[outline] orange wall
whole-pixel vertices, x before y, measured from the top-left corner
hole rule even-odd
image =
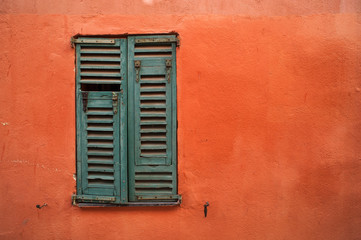
[[[0,239],[248,239],[360,239],[361,233],[361,23],[361,3],[357,0],[321,0],[317,1],[253,0],[203,0],[199,1],[181,0],[92,1],[74,0],[55,1],[35,0],[3,0],[0,6]],[[184,201],[180,207],[137,207],[81,209],[71,205],[71,196],[75,189],[75,99],[74,49],[70,48],[69,38],[78,33],[87,34],[159,33],[177,31],[181,38],[181,46],[178,50],[179,191]],[[203,206],[206,200],[210,203],[208,218],[204,218]],[[40,210],[34,206],[43,202],[49,205]]]

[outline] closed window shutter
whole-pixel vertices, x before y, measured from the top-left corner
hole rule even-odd
[[[74,202],[83,203],[86,207],[90,203],[133,204],[147,204],[155,201],[157,205],[179,204],[180,198],[177,194],[177,154],[176,141],[177,137],[176,94],[176,48],[177,38],[173,35],[153,36],[128,36],[117,39],[80,37],[71,41],[76,44],[76,69],[77,85],[76,89],[77,109],[77,194],[73,198]]]
[[[120,203],[120,184],[121,180],[120,161],[120,121],[121,117],[120,110],[120,102],[121,98],[120,91],[106,91],[121,83],[121,59],[120,40],[115,40],[114,44],[97,44],[91,43],[77,44],[76,48],[77,52],[77,163],[77,202],[84,202]],[[95,87],[97,91],[93,91]]]
[[[128,63],[129,77],[128,81],[129,91],[128,121],[129,145],[128,151],[129,155],[129,201],[172,201],[178,199],[177,192],[177,178],[176,174],[177,170],[176,155],[176,85],[176,40],[175,36],[137,36],[128,38]]]

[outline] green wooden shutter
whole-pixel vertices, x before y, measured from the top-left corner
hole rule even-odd
[[[170,201],[178,199],[177,192],[177,165],[176,158],[177,154],[176,143],[176,80],[176,36],[137,36],[128,38],[128,73],[129,77],[128,81],[129,87],[128,124],[129,142],[128,151],[129,155],[128,159],[129,171],[129,201]]]
[[[121,92],[120,85],[124,77],[125,65],[121,62],[124,58],[121,53],[121,41],[125,42],[125,40],[112,40],[106,39],[104,44],[101,39],[79,39],[76,46],[77,60],[77,176],[77,193],[76,198],[77,202],[120,203],[121,201],[121,179],[127,176],[121,176],[120,164],[121,160],[121,152],[125,152],[121,146],[121,123],[125,118],[124,113],[126,108],[120,107],[124,97]],[[125,193],[122,198],[125,199]]]
[[[81,174],[81,195],[89,195],[79,198],[84,200],[89,199],[93,200],[95,198],[88,196],[93,196],[99,200],[112,202],[116,202],[116,198],[120,193],[120,175],[119,167],[120,159],[119,150],[120,146],[119,141],[119,123],[120,119],[116,111],[119,111],[119,106],[115,106],[119,101],[119,97],[118,93],[114,93],[114,101],[112,92],[83,92],[79,96],[79,102],[78,106],[81,106],[78,117],[79,124],[78,133],[79,141],[78,148],[81,164],[81,172],[77,172]]]

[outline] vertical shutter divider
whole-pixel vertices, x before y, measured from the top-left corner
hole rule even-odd
[[[120,99],[120,124],[121,122],[120,129],[121,133],[120,134],[120,147],[121,145],[120,160],[121,160],[120,165],[121,178],[120,179],[120,186],[121,194],[120,192],[121,200],[120,198],[121,203],[128,203],[128,156],[127,158],[128,152],[128,107],[128,73],[127,75],[128,69],[127,70],[128,64],[127,65],[128,60],[128,54],[127,56],[128,48],[127,39],[120,39],[121,55],[121,75],[123,79],[120,91],[121,98]]]
[[[128,37],[128,77],[128,115],[127,113],[128,119],[128,189],[128,193],[129,201],[134,201],[135,177],[134,179],[135,167],[135,133],[134,128],[135,130],[134,115],[135,115],[134,111],[135,105],[134,96],[135,86],[134,88],[135,82],[135,73],[134,64],[132,64],[134,53],[134,37]]]
[[[81,102],[82,100],[80,96],[80,73],[79,69],[80,63],[80,46],[76,44],[75,50],[76,48],[75,54],[76,52],[76,69],[75,67],[76,73],[76,103],[75,101],[76,107],[76,153],[77,151],[76,160],[76,168],[77,172],[76,174],[77,190],[77,194],[83,194],[82,183],[82,155],[83,155],[82,151],[83,147],[82,146],[81,141],[83,138],[82,134],[84,130],[82,128],[81,120],[78,119],[79,116],[81,116],[82,107]]]

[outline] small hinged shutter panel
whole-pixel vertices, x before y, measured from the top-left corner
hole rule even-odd
[[[128,107],[129,145],[128,149],[129,157],[129,197],[130,201],[168,201],[177,199],[176,152],[176,47],[176,41],[168,41],[166,36],[137,36],[128,38],[128,85],[129,103]],[[172,34],[171,39],[176,38]]]
[[[77,187],[78,185],[76,200],[80,202],[120,203],[120,148],[120,109],[121,95],[120,91],[89,91],[82,89],[82,84],[87,84],[88,87],[96,84],[100,85],[109,86],[109,84],[120,84],[122,79],[121,70],[121,58],[120,41],[115,39],[114,43],[109,44],[99,43],[82,43],[76,45],[77,61],[77,152]]]

